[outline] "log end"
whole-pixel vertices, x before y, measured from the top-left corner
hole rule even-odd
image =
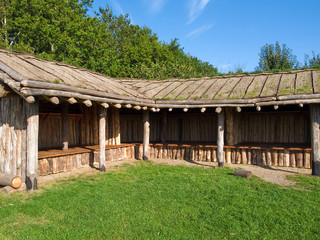
[[[15,178],[12,178],[10,185],[11,186],[16,189],[21,187],[22,183],[23,183],[21,177],[17,176],[13,177]]]
[[[234,171],[234,176],[238,176],[243,177],[250,179],[252,177],[252,173],[251,171],[236,169]]]

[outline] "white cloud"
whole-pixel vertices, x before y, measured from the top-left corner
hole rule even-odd
[[[147,4],[148,8],[149,8],[149,12],[154,14],[159,12],[164,6],[167,2],[167,0],[144,0],[145,4]]]
[[[126,12],[117,0],[110,0],[112,8],[117,14],[118,15],[125,15],[129,12]],[[129,18],[131,22],[131,24],[134,24],[134,20],[132,16],[130,15],[129,14]]]
[[[200,35],[210,30],[214,25],[215,24],[209,24],[211,25],[205,24],[207,25],[204,25],[188,33],[186,37],[188,38],[193,37],[199,36]]]
[[[112,5],[112,6],[117,13],[123,15],[127,14],[126,13],[122,7],[117,0],[110,0]]]
[[[231,71],[231,68],[234,66],[231,64],[219,64],[217,67],[219,72],[223,73],[227,73]]]
[[[211,0],[191,0],[189,8],[190,8],[188,19],[189,17],[187,24],[191,24],[197,17],[199,17],[202,12],[210,1]]]

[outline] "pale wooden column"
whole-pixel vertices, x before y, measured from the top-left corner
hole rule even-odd
[[[33,190],[37,189],[37,181],[38,159],[38,145],[39,123],[39,103],[37,100],[36,102],[29,104],[31,103],[26,103],[26,107],[27,129],[27,147],[26,176],[26,180],[27,190]]]
[[[106,160],[105,150],[106,142],[106,108],[102,106],[100,106],[99,119],[99,147],[100,151],[99,166],[100,171],[105,172],[106,170],[105,164]]]
[[[69,137],[69,131],[68,114],[68,104],[66,103],[64,103],[60,106],[62,106],[61,112],[62,112],[61,124],[62,132],[62,150],[66,150],[68,149]]]
[[[217,153],[218,165],[219,167],[223,167],[224,165],[224,155],[223,151],[224,145],[224,139],[225,121],[225,113],[224,109],[220,109],[222,110],[218,111],[218,122],[217,141]]]
[[[311,104],[310,107],[311,130],[311,137],[312,157],[312,175],[320,176],[320,145],[319,147],[320,141],[319,143],[320,135],[320,128],[319,130],[320,124],[320,104]]]
[[[149,112],[148,110],[143,110],[143,126],[144,130],[143,137],[143,160],[147,160],[148,158],[149,147],[150,129]]]
[[[167,120],[167,113],[165,109],[162,113],[161,126],[161,142],[162,144],[166,144],[166,136]]]

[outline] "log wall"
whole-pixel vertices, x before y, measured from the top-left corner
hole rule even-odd
[[[6,98],[0,98],[0,173],[9,173],[21,176],[24,182],[25,176],[26,168],[26,124],[25,103],[22,98],[12,97]]]
[[[225,146],[223,150],[224,162],[226,163],[259,165],[262,166],[272,166],[295,167],[311,168],[311,148],[275,148],[251,147],[243,146],[239,147],[231,146]],[[149,144],[149,158],[170,159],[175,160],[200,161],[217,162],[217,145],[183,145],[169,144],[165,145],[161,144]],[[142,159],[142,144],[135,144],[135,158]]]
[[[39,151],[38,170],[38,175],[47,175],[76,169],[80,167],[90,165],[94,165],[98,166],[100,158],[99,145],[89,146],[82,148],[70,148],[67,152],[59,151]],[[106,146],[105,155],[106,153],[106,161],[117,161],[125,159],[134,159],[134,144],[127,144],[126,145],[110,146]]]

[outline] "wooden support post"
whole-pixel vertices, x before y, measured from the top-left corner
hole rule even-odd
[[[218,165],[219,167],[223,167],[224,165],[224,156],[223,152],[224,144],[224,139],[225,121],[225,111],[222,109],[218,115],[218,123],[217,140],[217,153]]]
[[[149,112],[148,110],[144,110],[143,113],[143,124],[144,128],[143,139],[143,160],[148,160],[149,141],[150,133],[150,127],[149,116]]]
[[[27,190],[33,190],[37,189],[37,181],[38,159],[38,142],[39,120],[39,102],[37,101],[31,104],[27,103],[26,102],[26,106],[27,128],[27,146],[26,179]]]
[[[320,104],[311,104],[310,107],[311,130],[311,137],[312,157],[312,175],[320,176],[320,128],[319,130],[320,124]]]
[[[166,144],[166,136],[167,120],[167,112],[165,111],[162,112],[161,127],[161,142],[162,144]]]
[[[69,131],[68,116],[68,104],[63,102],[61,111],[62,113],[61,125],[62,131],[62,150],[67,150],[68,148],[69,137],[68,135]]]
[[[106,142],[106,108],[102,106],[100,106],[99,119],[99,147],[100,151],[99,166],[100,171],[105,172],[106,170],[105,164],[106,160],[105,150]]]

